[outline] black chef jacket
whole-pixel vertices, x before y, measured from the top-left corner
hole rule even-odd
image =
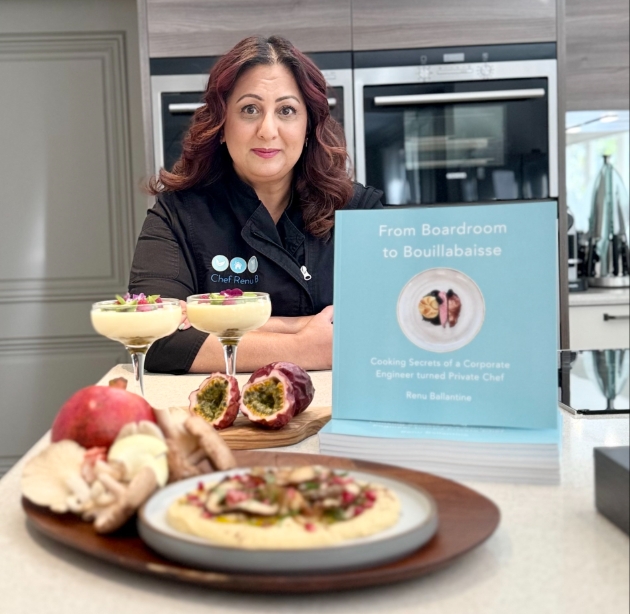
[[[154,294],[184,300],[191,294],[215,292],[230,288],[270,293],[273,316],[302,316],[315,314],[333,302],[333,261],[334,239],[322,240],[305,231],[297,194],[276,225],[252,187],[245,184],[232,170],[210,186],[158,195],[155,206],[149,210],[137,243],[130,276],[129,293]],[[155,342],[147,354],[146,367],[149,371],[179,374],[187,373],[208,334],[190,328]],[[354,183],[354,196],[345,209],[363,209],[380,208],[382,192]]]

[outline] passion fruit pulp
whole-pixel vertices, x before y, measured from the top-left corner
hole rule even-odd
[[[237,381],[235,378],[222,373],[213,373],[201,383],[200,387],[189,395],[189,407],[191,412],[200,416],[218,429],[225,428],[233,423],[238,413],[240,394]]]
[[[264,416],[269,416],[276,413],[282,409],[284,402],[284,387],[280,381],[276,378],[270,378],[249,386],[243,396],[243,403],[254,413]]]
[[[197,394],[197,405],[192,409],[196,413],[211,421],[215,419],[225,411],[226,403],[226,393],[228,385],[228,381],[214,379]]]

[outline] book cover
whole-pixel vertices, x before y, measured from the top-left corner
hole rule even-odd
[[[337,212],[335,230],[334,330],[333,357],[333,420],[536,429],[556,429],[558,324],[557,289],[557,204],[553,201],[538,202]]]

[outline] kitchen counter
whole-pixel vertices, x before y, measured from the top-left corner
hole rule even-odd
[[[569,292],[569,307],[577,306],[610,305],[628,305],[630,302],[630,289],[626,288],[590,288],[586,291],[582,292]]]
[[[562,481],[560,486],[534,486],[470,482],[466,484],[493,500],[501,508],[502,522],[489,540],[448,567],[419,579],[383,587],[309,596],[255,595],[222,592],[137,574],[68,549],[28,528],[20,504],[19,482],[23,459],[0,481],[0,601],[3,614],[79,612],[83,614],[115,614],[206,613],[333,614],[337,613],[388,614],[416,613],[431,614],[590,614],[594,612],[621,614],[629,612],[629,537],[594,510],[593,470],[593,447],[629,445],[628,418],[576,418],[563,411]],[[197,387],[203,376],[146,376],[145,385],[148,400],[156,406],[186,405],[188,394]],[[329,372],[312,373],[316,391],[315,405],[330,404],[331,384]],[[318,452],[317,436],[282,450]],[[130,365],[114,367],[100,383],[122,374],[130,378]],[[25,457],[29,457],[47,444],[47,435]]]

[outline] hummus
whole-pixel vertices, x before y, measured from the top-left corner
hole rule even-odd
[[[200,499],[208,500],[209,495],[220,487],[222,483],[205,486],[174,502],[167,511],[167,523],[178,531],[206,539],[217,545],[257,550],[262,549],[284,550],[325,547],[378,533],[396,524],[400,514],[400,503],[395,494],[382,485],[359,483],[360,493],[369,492],[369,503],[365,506],[366,498],[360,494],[354,498],[361,503],[352,507],[350,496],[344,495],[344,506],[332,509],[333,516],[341,519],[331,518],[331,499],[329,495],[325,500],[329,506],[323,514],[318,514],[310,506],[290,514],[261,515],[254,513],[231,512],[214,514],[208,512],[207,505],[199,503]],[[308,481],[305,493],[313,490],[313,481]],[[288,484],[288,489],[295,488],[295,484]],[[345,482],[357,483],[349,478]],[[329,474],[336,477],[334,473],[327,470]],[[318,509],[322,509],[320,500]]]

